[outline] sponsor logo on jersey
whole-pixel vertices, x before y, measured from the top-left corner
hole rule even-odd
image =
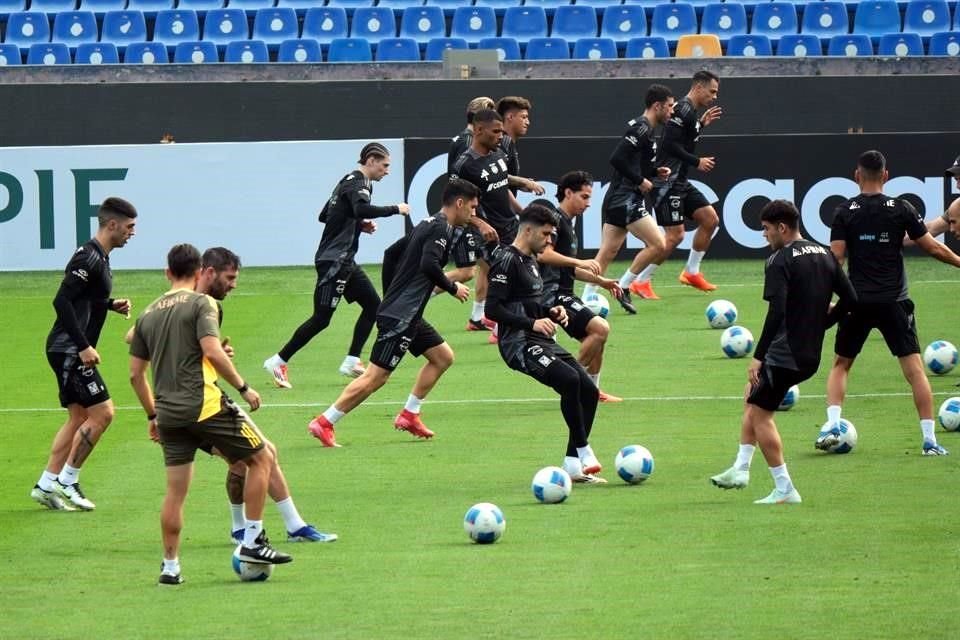
[[[543,352],[543,348],[538,345],[529,346],[527,350],[530,355],[535,356],[540,356]]]
[[[884,202],[886,207],[891,208],[895,207],[896,203],[896,199],[889,199]]]
[[[508,179],[504,178],[506,179],[500,180],[502,181],[494,182],[489,184],[486,191],[489,192],[494,191],[498,189],[508,187]]]
[[[542,366],[547,367],[552,363],[553,359],[552,357],[544,355],[539,358],[538,361]]]
[[[823,247],[818,245],[806,245],[799,247],[794,247],[792,250],[792,257],[797,257],[814,254],[825,255],[827,254],[827,250]]]
[[[442,238],[438,238],[440,239],[435,239],[435,243],[439,245],[442,249],[446,249],[447,243],[446,239]]]
[[[486,170],[483,170],[480,175],[482,180],[483,178],[484,180],[488,178],[489,174]]]
[[[508,172],[508,168],[504,159],[500,158],[501,159],[498,159],[497,163],[501,169],[504,173]]]
[[[638,146],[639,142],[638,138],[634,136],[630,135],[626,135],[628,136],[625,136],[625,140],[634,146]]]
[[[507,284],[508,280],[507,275],[503,273],[497,273],[490,278],[491,281],[496,283],[503,284]]]
[[[873,234],[862,234],[859,236],[859,240],[864,241],[876,241],[877,237]]]
[[[83,269],[76,269],[71,272],[72,274],[87,283],[89,275],[87,271]]]
[[[857,202],[853,201],[855,202],[851,202],[848,208],[850,210],[855,210],[860,208],[860,206]]]
[[[884,231],[880,233],[879,242],[882,243],[889,243],[890,241],[889,232],[885,231]]]

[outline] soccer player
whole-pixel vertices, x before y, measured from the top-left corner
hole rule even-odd
[[[898,358],[901,369],[912,390],[914,403],[919,416],[923,442],[922,455],[947,455],[947,450],[937,443],[934,426],[933,395],[921,360],[913,303],[909,297],[902,247],[905,234],[918,246],[937,260],[960,268],[960,257],[931,236],[917,211],[908,201],[883,194],[883,187],[889,176],[884,155],[875,149],[860,154],[854,176],[861,193],[838,206],[831,230],[831,250],[840,262],[849,259],[849,276],[858,295],[858,303],[851,313],[840,319],[835,342],[835,359],[827,381],[827,428],[818,435],[815,447],[828,450],[838,442],[842,403],[845,396],[849,371],[872,329],[880,330],[892,355]]]
[[[130,300],[111,298],[112,278],[109,256],[113,249],[122,247],[134,236],[137,212],[133,205],[121,198],[109,197],[98,208],[98,229],[94,237],[76,250],[66,267],[63,279],[53,301],[56,319],[46,341],[47,359],[57,379],[60,403],[68,412],[68,418],[55,435],[46,467],[31,492],[31,497],[43,506],[56,510],[93,510],[96,506],[80,489],[79,476],[82,466],[113,419],[114,406],[104,381],[96,367],[101,361],[96,347],[108,310],[128,315],[131,309]]]
[[[268,491],[283,519],[289,542],[332,542],[338,539],[337,534],[320,532],[313,526],[305,522],[297,510],[279,462],[276,446],[264,436],[262,432],[247,414],[242,418],[257,434],[271,452],[273,460],[269,478]],[[240,257],[225,247],[215,247],[206,250],[202,256],[202,265],[196,288],[197,292],[209,296],[218,302],[218,319],[222,321],[222,308],[220,304],[236,286],[241,265]],[[243,507],[243,494],[247,468],[243,461],[228,463],[226,485],[232,520],[232,539],[241,544],[244,535],[245,519]],[[225,351],[232,359],[234,350],[228,344],[223,344]],[[205,444],[202,449],[209,449],[222,457],[222,453]]]
[[[387,206],[375,206],[370,203],[374,184],[389,174],[390,156],[386,147],[376,141],[363,146],[359,160],[360,168],[341,178],[318,218],[325,225],[315,258],[317,281],[313,298],[314,314],[297,328],[293,335],[279,352],[265,360],[263,366],[270,373],[275,384],[281,388],[291,388],[287,366],[290,359],[316,335],[327,327],[342,297],[349,303],[358,302],[363,309],[355,324],[353,336],[347,355],[339,369],[340,374],[350,377],[358,377],[364,370],[360,360],[361,351],[374,325],[380,300],[376,290],[366,274],[354,261],[361,233],[373,233],[377,230],[373,218],[409,214],[409,206],[405,203]]]
[[[553,339],[558,325],[567,325],[568,319],[564,306],[559,304],[550,308],[543,305],[544,284],[538,269],[536,256],[548,246],[556,229],[554,216],[544,207],[531,205],[522,212],[519,222],[519,230],[512,244],[499,251],[491,267],[487,314],[500,326],[499,349],[501,357],[510,368],[525,374],[556,391],[560,396],[562,414],[570,432],[563,467],[577,482],[603,482],[591,477],[599,473],[602,467],[588,443],[599,398],[599,391],[582,366]]]
[[[554,218],[555,232],[550,244],[536,257],[542,266],[543,292],[542,304],[548,309],[557,305],[565,307],[568,323],[562,327],[568,335],[582,343],[577,360],[586,370],[590,378],[599,390],[599,380],[605,346],[609,335],[610,327],[606,320],[594,314],[574,292],[574,280],[578,279],[604,288],[617,298],[624,293],[616,281],[595,275],[599,268],[595,261],[577,259],[577,239],[573,222],[589,208],[594,177],[585,171],[571,171],[561,176],[557,188],[557,207],[544,198],[532,202],[549,210]],[[621,402],[622,398],[601,391],[599,393],[599,402]]]
[[[309,432],[326,447],[336,447],[335,426],[337,422],[385,384],[405,354],[423,355],[427,361],[420,370],[404,408],[394,421],[394,427],[420,438],[431,439],[435,434],[422,423],[420,416],[422,402],[453,362],[454,352],[422,315],[434,287],[440,287],[463,303],[469,297],[469,289],[465,285],[446,279],[443,270],[452,246],[469,223],[478,203],[479,191],[472,183],[452,178],[443,190],[441,212],[420,222],[410,235],[404,252],[387,287],[377,317],[378,334],[370,355],[370,365],[363,375],[350,383],[331,406],[309,423]]]
[[[507,156],[507,162],[510,187],[514,195],[520,190],[542,196],[546,191],[540,184],[533,180],[520,175],[520,166],[518,146],[519,139],[527,135],[530,124],[529,114],[532,106],[529,100],[523,97],[515,96],[506,96],[497,101],[495,109],[503,119],[504,135],[501,141],[501,147]]]
[[[960,241],[960,226],[957,225],[960,220],[960,198],[957,198],[950,204],[945,212],[941,216],[929,221],[925,225],[929,233],[934,237],[949,231]],[[952,165],[946,169],[945,176],[948,180],[952,179],[956,181],[956,187],[960,191],[960,156],[958,156]]]
[[[776,199],[761,209],[760,218],[764,236],[774,253],[766,262],[763,295],[769,306],[765,322],[747,373],[748,380],[738,453],[733,466],[724,472],[711,478],[711,483],[723,489],[742,488],[748,485],[750,465],[756,444],[760,447],[774,480],[775,488],[767,497],[755,501],[756,504],[800,503],[802,499],[794,486],[784,461],[782,443],[774,419],[774,414],[790,387],[812,377],[819,367],[825,330],[836,321],[836,317],[856,301],[856,293],[834,256],[823,246],[802,238],[799,229],[800,214],[792,202]],[[839,301],[831,312],[830,304],[833,293],[839,294]]]
[[[676,104],[673,115],[666,125],[657,161],[670,169],[670,175],[666,179],[658,178],[655,182],[654,206],[658,223],[665,228],[665,247],[658,257],[640,273],[632,290],[644,297],[653,297],[650,281],[657,268],[681,242],[685,234],[684,219],[692,219],[698,226],[685,269],[678,277],[681,283],[707,292],[717,288],[707,280],[700,271],[700,264],[710,244],[713,235],[719,224],[717,212],[705,196],[687,180],[687,171],[692,167],[706,173],[715,167],[714,157],[698,157],[694,153],[702,129],[721,117],[722,111],[719,106],[711,106],[718,98],[719,78],[710,71],[702,70],[694,74],[689,93]],[[701,117],[696,113],[701,109],[705,110]]]
[[[167,276],[172,288],[148,306],[137,320],[130,346],[130,382],[147,416],[151,439],[162,444],[167,472],[167,489],[161,513],[161,524],[164,552],[159,585],[177,585],[182,583],[179,559],[180,534],[183,524],[183,506],[191,481],[196,450],[207,444],[212,445],[230,461],[244,461],[247,469],[244,496],[246,516],[243,538],[238,554],[243,561],[265,564],[282,564],[292,561],[291,557],[271,547],[262,526],[262,513],[274,456],[257,431],[246,422],[245,415],[216,385],[218,375],[236,388],[253,411],[260,407],[260,395],[245,382],[222,347],[219,332],[219,310],[215,300],[194,290],[201,270],[201,255],[193,245],[181,244],[173,247],[168,254]],[[148,367],[152,369],[153,391],[146,377]]]
[[[658,174],[663,178],[670,174],[668,168],[655,169],[657,145],[654,135],[655,128],[666,123],[673,114],[674,98],[670,89],[664,85],[654,84],[647,89],[644,102],[645,110],[642,116],[628,122],[629,128],[617,145],[610,159],[614,173],[602,204],[603,220],[601,246],[596,256],[602,274],[616,257],[624,242],[628,231],[644,242],[645,246],[634,258],[631,265],[620,279],[619,283],[624,295],[619,298],[620,305],[628,314],[637,314],[628,291],[641,271],[658,258],[665,248],[664,238],[646,202]],[[636,289],[637,294],[647,298],[656,298],[648,284],[644,290]],[[587,285],[584,296],[596,292],[596,285]]]

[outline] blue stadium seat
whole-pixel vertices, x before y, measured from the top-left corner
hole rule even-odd
[[[501,36],[514,38],[522,44],[535,37],[548,37],[548,27],[546,13],[542,7],[513,7],[505,10],[501,32]]]
[[[183,10],[187,9],[191,9],[201,14],[211,10],[223,8],[225,5],[225,0],[178,0],[177,5],[177,9]]]
[[[883,56],[893,56],[897,57],[916,56],[923,56],[925,53],[922,39],[920,35],[915,33],[902,33],[898,34],[886,34],[880,37],[877,54]]]
[[[166,10],[170,10],[174,8],[175,4],[175,0],[128,0],[126,10],[138,10],[143,12],[146,17],[151,18],[155,16],[159,11]],[[166,63],[168,60],[164,60]]]
[[[767,56],[773,55],[772,46],[768,37],[760,34],[754,35],[739,34],[731,37],[728,42],[726,53],[727,56],[739,56],[744,57]]]
[[[372,51],[370,42],[363,38],[337,38],[330,42],[327,58],[327,62],[372,62]]]
[[[646,36],[648,32],[646,14],[644,8],[638,5],[624,5],[606,8],[603,13],[600,33],[601,37],[613,38],[619,45],[633,38]]]
[[[45,43],[50,41],[50,25],[46,15],[42,13],[26,12],[14,12],[9,15],[6,27],[5,42],[18,45],[21,49],[26,49],[36,43]]]
[[[953,24],[952,31],[960,31],[960,0],[955,5]]]
[[[65,43],[73,49],[79,44],[97,42],[99,38],[97,23],[94,13],[89,11],[67,11],[55,15],[52,34],[52,41]]]
[[[30,0],[30,12],[44,12],[50,14],[76,10],[77,4],[77,0]]]
[[[233,9],[228,8],[208,10],[204,22],[202,40],[210,42],[222,47],[233,41],[246,39],[250,37],[248,24],[245,11],[241,9]]]
[[[442,9],[446,15],[452,15],[457,8],[472,6],[472,0],[426,0],[426,6],[435,6]]]
[[[440,7],[432,6],[424,7],[413,7],[405,9],[401,17],[400,32],[400,37],[413,39],[424,46],[432,39],[446,37],[446,26],[443,11]]]
[[[18,65],[22,64],[22,59],[20,49],[17,45],[5,43],[0,45],[0,66]]]
[[[825,0],[823,1],[811,1],[804,5],[801,33],[817,36],[823,40],[828,40],[835,35],[843,35],[849,33],[849,21],[847,9],[843,2]]]
[[[655,6],[650,21],[650,36],[657,37],[662,37],[669,42],[675,42],[683,35],[697,33],[697,20],[693,6],[689,4],[681,3],[677,4],[662,4]]]
[[[757,5],[754,11],[750,33],[766,35],[773,43],[785,34],[798,34],[798,19],[795,6],[789,2],[765,2]]]
[[[0,18],[6,18],[10,14],[16,12],[21,12],[25,10],[27,0],[0,0]],[[10,63],[1,63],[5,65]]]
[[[219,59],[216,46],[213,42],[207,41],[197,41],[193,42],[181,42],[176,45],[173,58],[173,63],[193,63],[197,64],[218,63]]]
[[[161,42],[140,42],[127,45],[124,52],[124,64],[148,64],[167,63],[170,59],[165,44]]]
[[[317,40],[320,45],[326,46],[335,39],[348,37],[349,24],[345,9],[341,7],[318,7],[307,10],[303,20],[301,38],[311,38]]]
[[[260,9],[255,12],[252,38],[263,41],[272,50],[277,49],[281,42],[290,39],[296,39],[299,35],[299,27],[298,18],[295,10],[289,7]]]
[[[101,42],[111,42],[121,49],[128,44],[135,42],[143,42],[147,40],[147,33],[145,17],[141,11],[109,11],[103,16]]]
[[[570,58],[570,44],[563,38],[548,37],[546,38],[532,38],[527,42],[524,60],[562,60]]]
[[[475,7],[460,7],[454,13],[451,23],[450,36],[464,39],[469,43],[476,43],[484,38],[497,37],[497,22],[494,9],[490,7],[477,6]]]
[[[596,38],[598,33],[598,23],[596,11],[593,7],[570,5],[565,5],[557,8],[553,18],[550,33],[551,37],[560,37],[571,41],[575,41],[581,38]]]
[[[227,63],[262,63],[269,62],[269,54],[267,43],[261,40],[252,39],[250,40],[242,40],[229,42],[226,46],[223,62]]]
[[[412,38],[396,37],[398,38],[387,38],[381,39],[377,45],[376,52],[376,61],[381,62],[418,62],[421,60],[420,55],[419,43]]]
[[[809,34],[787,34],[780,37],[777,47],[777,56],[798,57],[820,56],[823,55],[823,46],[820,39],[817,35]]]
[[[322,7],[324,3],[324,0],[278,0],[277,7],[282,8],[291,8],[295,10],[299,16],[303,16],[309,9],[314,8]]]
[[[604,59],[617,59],[618,55],[616,42],[612,39],[608,38],[582,38],[575,41],[573,52],[573,59],[580,59],[593,60]]]
[[[625,58],[661,58],[670,57],[669,47],[666,39],[656,36],[654,37],[643,37],[631,38],[627,43],[625,53]]]
[[[70,51],[67,45],[63,43],[35,43],[29,46],[27,57],[27,64],[34,65],[62,65],[71,64],[71,60]]]
[[[127,0],[80,0],[79,10],[84,11],[90,11],[95,13],[98,18],[102,16],[107,12],[126,9]]]
[[[392,8],[397,15],[407,8],[416,7],[422,7],[424,4],[424,0],[378,0],[377,6]]]
[[[488,7],[494,9],[494,10],[498,16],[502,16],[508,8],[520,6],[523,4],[523,0],[475,0],[475,6],[480,7]]]
[[[490,49],[497,50],[501,61],[512,60],[521,60],[521,54],[519,44],[516,39],[509,37],[489,37],[481,39],[477,45],[477,49],[486,50]]]
[[[81,43],[76,48],[74,59],[75,64],[90,64],[94,65],[103,64],[115,64],[119,63],[119,55],[117,47],[112,43],[108,42],[98,43]]]
[[[328,0],[327,5],[329,7],[337,7],[344,8],[350,16],[358,8],[366,8],[374,6],[376,0]]]
[[[575,0],[576,5],[593,7],[599,14],[608,8],[622,5],[622,0]]]
[[[747,21],[745,7],[738,2],[708,3],[703,9],[701,20],[700,34],[715,34],[724,45],[732,36],[747,34]]]
[[[529,7],[539,7],[544,9],[545,13],[549,16],[553,15],[557,8],[572,4],[572,0],[524,0],[524,6]]]
[[[227,8],[242,9],[252,16],[258,9],[266,9],[275,7],[276,3],[276,0],[227,0]]]
[[[171,48],[182,42],[193,42],[200,39],[198,15],[194,10],[164,10],[158,11],[155,21],[153,40],[163,43]]]
[[[909,0],[904,15],[903,31],[917,34],[927,40],[935,33],[949,31],[951,22],[950,17],[950,10],[946,0]]]
[[[901,32],[901,21],[899,9],[895,0],[863,0],[857,6],[854,18],[853,33],[867,35],[876,43],[883,34]]]
[[[351,21],[350,38],[363,38],[372,43],[376,43],[385,38],[394,38],[397,34],[396,18],[392,9],[376,7],[356,8]]]
[[[932,35],[928,50],[928,55],[933,56],[956,56],[960,55],[960,33],[956,32],[943,32]]]
[[[322,62],[322,55],[319,43],[315,40],[306,37],[305,39],[287,40],[281,43],[278,50],[277,62],[302,63],[317,63]]]
[[[470,48],[467,42],[464,38],[450,37],[436,38],[432,39],[427,43],[424,56],[424,61],[441,61],[443,58],[443,52],[449,49],[463,50]]]
[[[870,37],[864,34],[850,34],[834,36],[830,39],[828,47],[828,55],[833,56],[869,56],[873,55],[873,48]]]

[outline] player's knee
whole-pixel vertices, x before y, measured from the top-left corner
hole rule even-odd
[[[666,241],[663,234],[657,233],[648,239],[643,240],[650,249],[658,254],[662,254],[666,248]]]
[[[114,418],[115,414],[115,409],[112,403],[108,401],[99,405],[92,407],[88,410],[86,421],[96,429],[105,430],[110,424]]]
[[[609,335],[610,329],[609,323],[605,319],[598,317],[594,317],[589,323],[587,328],[590,335],[594,336],[605,343]]]
[[[719,217],[715,209],[711,206],[700,210],[699,214],[700,226],[711,230],[716,229],[719,225]]]
[[[833,364],[833,368],[845,372],[849,372],[851,368],[853,363],[853,359],[842,356],[836,356]]]

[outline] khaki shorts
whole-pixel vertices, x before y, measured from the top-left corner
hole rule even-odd
[[[264,440],[254,424],[248,423],[243,413],[227,396],[222,396],[220,412],[203,421],[174,427],[159,427],[158,431],[163,448],[166,466],[174,466],[193,463],[197,449],[203,449],[205,445],[212,445],[226,458],[231,462],[245,460],[264,448]]]

